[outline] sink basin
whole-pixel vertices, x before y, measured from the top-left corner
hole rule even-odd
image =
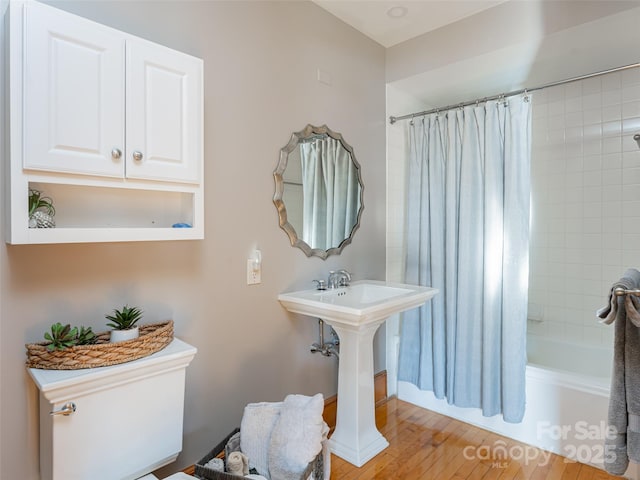
[[[376,330],[390,315],[422,305],[437,293],[437,289],[426,287],[377,281],[364,280],[353,282],[350,286],[323,291],[309,290],[280,294],[277,298],[287,310],[304,315],[321,318],[333,327],[340,340],[338,372],[338,399],[335,431],[328,441],[332,453],[359,467],[388,446],[388,442],[377,429],[375,424],[373,342]]]
[[[313,289],[281,294],[277,298],[285,308],[292,312],[321,318],[331,323],[341,323],[346,325],[361,326],[384,320],[390,315],[416,307],[424,303],[436,294],[438,290],[428,287],[392,283],[381,281],[362,280],[353,283],[348,287],[339,288],[321,291]]]

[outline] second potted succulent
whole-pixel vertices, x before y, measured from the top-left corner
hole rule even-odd
[[[121,310],[115,309],[113,315],[105,315],[105,318],[111,322],[106,325],[114,329],[110,332],[110,342],[117,342],[134,339],[139,337],[139,329],[136,324],[142,317],[142,311],[138,308],[125,305]]]

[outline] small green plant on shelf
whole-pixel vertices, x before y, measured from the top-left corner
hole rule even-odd
[[[87,327],[81,326],[78,331],[78,335],[77,337],[78,341],[78,345],[86,345],[95,344],[98,339],[95,333],[93,332],[91,327]]]
[[[114,315],[106,315],[105,318],[111,322],[106,325],[116,330],[128,330],[134,328],[136,324],[142,317],[143,312],[138,308],[125,305],[121,310],[114,309]]]
[[[44,337],[49,343],[46,348],[50,351],[61,350],[78,345],[87,345],[96,343],[97,337],[90,327],[81,326],[79,330],[76,326],[72,328],[70,324],[62,325],[59,321],[51,326],[51,332],[45,332]]]
[[[42,192],[36,189],[30,189],[28,202],[29,204],[29,228],[51,228],[55,227],[55,222],[53,217],[55,216],[55,208],[53,204],[53,200],[49,197],[43,195]]]

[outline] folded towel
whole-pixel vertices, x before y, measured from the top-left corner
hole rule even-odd
[[[324,420],[322,416],[324,401],[322,394],[318,394],[312,397],[301,395],[288,395],[283,402],[281,411],[272,432],[268,455],[270,477],[275,480],[299,480],[306,467],[320,452],[322,448]]]
[[[240,441],[241,451],[247,455],[249,459],[249,466],[256,469],[259,474],[264,476],[269,480],[269,465],[268,458],[269,448],[272,431],[276,422],[279,417],[283,402],[262,402],[260,403],[250,403],[245,407],[241,423],[241,432]]]
[[[212,470],[217,471],[224,472],[225,469],[223,460],[219,458],[213,458],[204,465],[204,467]]]
[[[234,451],[236,452],[232,452],[226,460],[227,472],[233,475],[238,475],[243,476],[249,474],[249,468],[248,459],[246,455],[238,451]]]

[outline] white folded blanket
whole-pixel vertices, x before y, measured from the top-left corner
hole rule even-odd
[[[312,397],[301,395],[288,395],[283,402],[281,410],[271,434],[268,455],[269,475],[272,480],[299,480],[306,467],[322,450],[324,422],[322,415],[324,404],[323,394],[317,394]],[[245,436],[243,431],[241,437]]]

